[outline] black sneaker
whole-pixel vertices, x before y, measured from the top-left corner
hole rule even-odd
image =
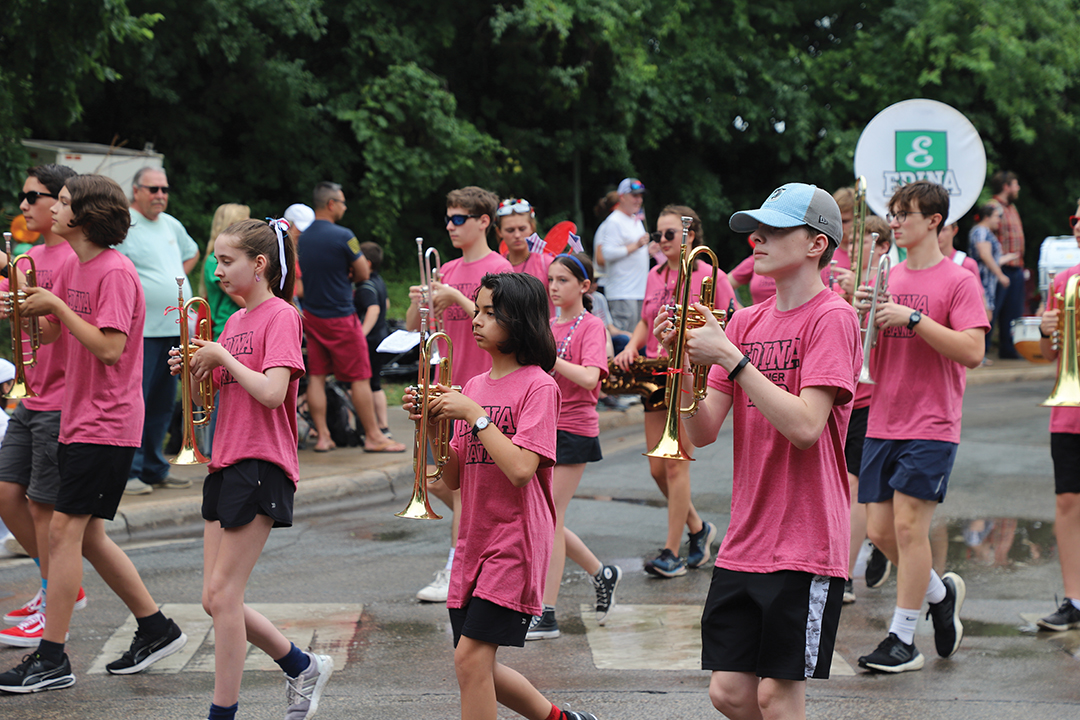
[[[615,604],[615,593],[621,579],[622,572],[620,567],[613,565],[604,565],[596,576],[590,576],[596,593],[596,620],[599,626],[605,625],[607,613]]]
[[[892,673],[919,670],[924,666],[924,657],[916,648],[914,644],[907,644],[901,641],[896,634],[890,632],[872,654],[858,658],[858,665],[863,668],[879,672]]]
[[[930,604],[927,616],[932,619],[934,625],[936,650],[940,657],[947,658],[954,654],[959,647],[963,636],[963,626],[959,616],[966,594],[966,587],[962,578],[955,573],[950,572],[941,577],[946,589],[946,598],[940,602]]]
[[[1069,598],[1066,598],[1057,611],[1050,615],[1037,621],[1039,628],[1046,630],[1059,632],[1068,630],[1074,628],[1080,628],[1080,609],[1077,609]]]
[[[853,580],[849,578],[845,580],[842,604],[851,604],[857,601],[855,596]]]
[[[892,564],[881,550],[871,545],[872,550],[867,560],[865,572],[865,579],[866,585],[870,588],[877,588],[882,586],[888,579],[891,569]]]
[[[717,528],[711,523],[704,520],[702,529],[696,533],[690,533],[689,539],[688,553],[686,563],[689,568],[699,568],[706,564],[711,556],[711,544],[716,540]]]
[[[106,665],[106,669],[110,674],[119,675],[134,674],[140,672],[154,663],[182,649],[187,641],[187,637],[170,618],[166,634],[159,637],[149,637],[137,630],[131,646],[120,659]]]
[[[560,637],[561,634],[557,624],[553,610],[545,610],[541,616],[534,616],[526,635],[526,640],[553,639]]]
[[[598,720],[595,715],[589,713],[577,712],[563,709],[562,714],[563,712],[563,720]]]
[[[75,684],[76,679],[71,670],[71,666],[67,654],[63,656],[62,662],[58,665],[42,658],[38,652],[24,656],[22,663],[10,671],[0,674],[0,691],[11,693],[32,693],[50,690],[68,688]]]

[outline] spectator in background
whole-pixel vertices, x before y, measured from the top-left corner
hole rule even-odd
[[[976,260],[992,329],[987,332],[985,341],[986,353],[990,350],[994,322],[1001,308],[1001,303],[1004,298],[1004,290],[1012,282],[1001,266],[1002,261],[1016,258],[1007,255],[1003,256],[1000,242],[995,234],[1004,215],[1004,210],[993,200],[979,207],[975,216],[976,222],[969,233],[969,252]],[[984,364],[990,364],[989,360],[984,360]]]
[[[604,289],[613,323],[619,328],[635,328],[640,318],[649,268],[648,235],[638,215],[643,205],[644,186],[637,178],[624,178],[618,186],[619,200],[615,208],[598,228],[594,239],[596,259],[606,270]]]
[[[211,308],[213,338],[216,342],[224,327],[225,321],[241,307],[234,298],[221,289],[219,280],[215,275],[218,265],[214,252],[216,238],[224,229],[237,222],[250,218],[250,207],[231,203],[220,205],[215,212],[204,258],[202,276],[203,284],[202,293]]]
[[[315,219],[314,210],[306,205],[298,203],[289,206],[284,213],[284,217],[289,223],[289,229],[288,234],[294,245],[294,251],[298,251],[298,243],[300,235],[308,228]],[[299,269],[299,262],[296,262],[296,280],[294,288],[295,300],[303,300],[303,286],[302,279]]]
[[[1020,191],[1020,184],[1015,173],[1007,171],[997,171],[991,178],[990,182],[993,199],[1003,210],[1002,217],[995,234],[1000,242],[1002,251],[1012,259],[1001,262],[1001,268],[1009,280],[1007,284],[999,283],[999,292],[1003,293],[997,317],[999,330],[999,357],[1003,359],[1016,359],[1020,357],[1013,346],[1010,329],[1012,320],[1024,315],[1025,287],[1023,256],[1025,248],[1025,241],[1022,223],[1015,203]]]
[[[361,251],[371,266],[371,273],[368,279],[358,284],[354,291],[354,304],[367,341],[372,374],[370,382],[376,419],[383,434],[392,437],[388,427],[387,400],[385,392],[381,387],[381,370],[387,356],[377,351],[378,345],[390,334],[386,318],[389,304],[387,287],[380,274],[383,255],[382,247],[373,241],[360,244]]]
[[[148,494],[155,488],[189,488],[192,481],[171,477],[163,451],[163,442],[172,417],[177,393],[177,379],[169,374],[168,351],[181,342],[176,312],[165,314],[165,309],[176,305],[178,294],[177,277],[183,277],[184,298],[192,297],[192,289],[187,276],[199,259],[199,248],[180,222],[166,212],[170,189],[166,173],[160,168],[144,167],[134,175],[130,213],[132,224],[125,240],[116,249],[130,259],[138,272],[146,303],[143,343],[143,391],[145,410],[142,444],[134,455],[125,494]]]

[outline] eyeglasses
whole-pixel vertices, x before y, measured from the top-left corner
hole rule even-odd
[[[676,239],[676,231],[672,229],[668,229],[661,234],[658,230],[656,233],[656,241],[658,242],[662,239],[670,242]]]
[[[523,199],[507,199],[500,202],[496,214],[500,217],[506,216],[512,214],[529,214],[535,217],[535,210],[527,200]]]
[[[925,215],[925,213],[914,211],[901,211],[895,214],[891,213],[887,213],[885,217],[890,224],[894,219],[899,223],[904,223],[909,215]]]
[[[331,198],[332,201],[347,206],[346,200],[343,198]]]
[[[150,186],[140,185],[138,186],[146,190],[151,194],[156,194],[160,192],[162,194],[168,194],[170,190],[169,186]]]
[[[25,199],[28,205],[35,205],[38,199],[44,197],[56,199],[57,196],[49,193],[44,193],[37,191],[29,191],[27,192],[20,192],[18,195],[18,200],[20,205]]]
[[[1080,222],[1080,216],[1073,215],[1069,217],[1069,224],[1071,228],[1075,228],[1079,220]]]
[[[446,215],[444,218],[444,224],[452,223],[455,226],[461,226],[469,219],[473,219],[481,217],[483,215],[475,214],[466,215],[460,214],[453,215]]]

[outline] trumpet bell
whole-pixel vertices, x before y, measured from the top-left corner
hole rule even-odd
[[[182,448],[175,458],[171,459],[170,463],[174,465],[195,465],[208,464],[211,460],[204,456],[196,445],[192,442]]]
[[[8,399],[19,399],[34,398],[38,397],[37,393],[32,390],[27,381],[24,372],[21,377],[17,375],[10,390],[4,397]]]
[[[442,519],[431,507],[426,494],[416,491],[413,495],[405,509],[400,512],[395,514],[396,517],[411,519],[431,519],[435,520]]]
[[[673,436],[665,434],[653,449],[643,455],[652,458],[669,460],[690,461],[696,460],[684,451],[677,435]]]

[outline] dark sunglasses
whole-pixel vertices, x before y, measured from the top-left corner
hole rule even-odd
[[[444,219],[444,224],[451,223],[455,226],[461,226],[469,219],[473,219],[481,217],[483,215],[475,214],[466,215],[460,214],[453,215],[446,215]]]
[[[163,194],[168,194],[170,190],[169,186],[150,186],[140,185],[139,187],[147,190],[151,194],[156,194],[159,192]]]
[[[1079,220],[1080,222],[1080,216],[1073,215],[1069,217],[1069,224],[1071,228],[1075,228]],[[32,200],[31,203],[32,205]]]
[[[672,241],[676,240],[676,231],[672,229],[668,229],[662,233],[659,231],[655,231],[650,234],[650,241],[659,243],[661,240]]]
[[[24,200],[30,205],[34,205],[40,197],[44,197],[56,199],[56,195],[34,191],[30,191],[28,192],[20,192],[18,196],[19,204],[21,204]]]

